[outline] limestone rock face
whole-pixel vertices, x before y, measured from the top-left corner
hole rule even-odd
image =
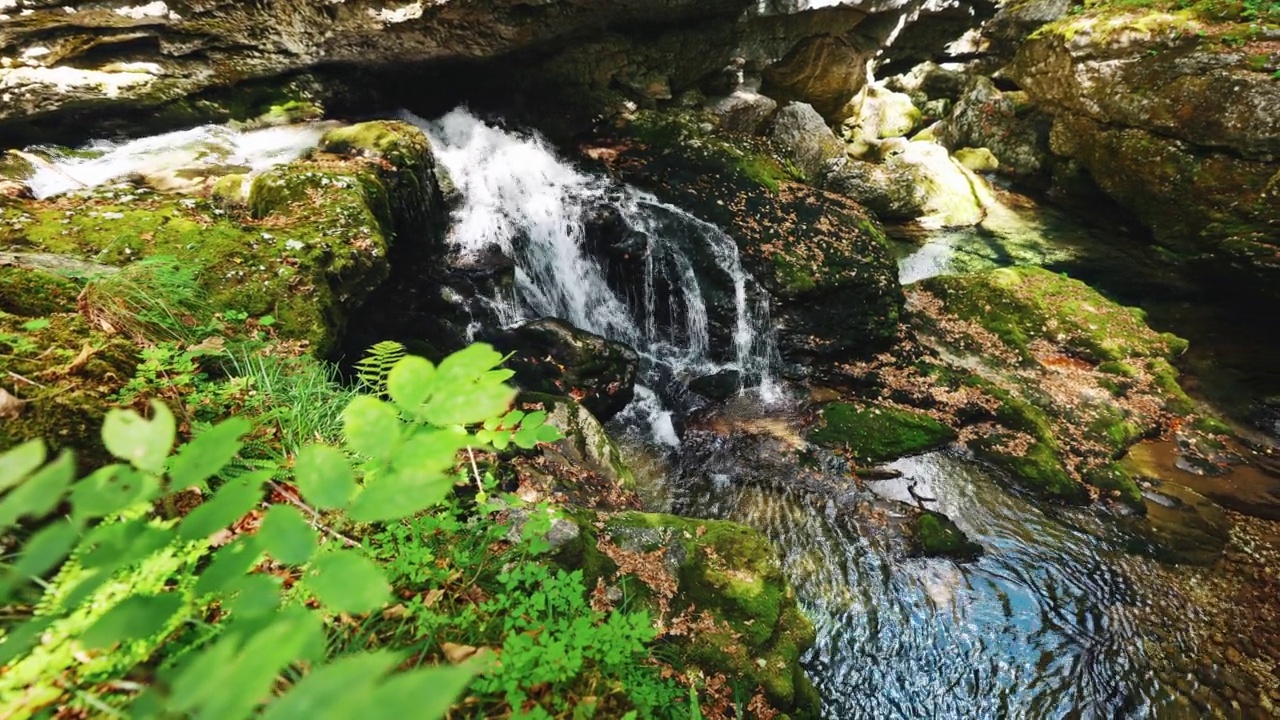
[[[810,104],[823,117],[839,121],[844,108],[866,81],[866,66],[869,56],[840,37],[825,35],[807,39],[796,46],[788,55],[765,71],[763,88],[765,93],[780,100],[791,100]]]
[[[990,79],[978,76],[972,79],[937,134],[940,142],[950,148],[986,147],[1000,160],[1002,169],[1012,175],[1023,177],[1038,174],[1044,167],[1049,156],[1048,137],[1051,119],[1029,101],[1024,91],[1000,92]]]
[[[820,182],[832,168],[832,163],[843,160],[845,156],[844,144],[839,140],[814,108],[806,103],[790,103],[777,114],[769,135],[788,155],[790,159],[810,182]]]

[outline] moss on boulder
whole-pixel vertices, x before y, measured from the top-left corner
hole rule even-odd
[[[78,314],[58,313],[34,320],[0,311],[0,358],[7,374],[0,378],[0,389],[20,402],[0,415],[0,451],[28,440],[42,438],[53,450],[74,449],[82,466],[93,467],[110,461],[99,440],[101,423],[112,398],[133,376],[138,362],[137,349],[132,342],[119,335],[107,335],[93,329]]]
[[[583,517],[581,542],[561,558],[585,571],[590,582],[599,577],[610,584],[622,564],[624,575],[644,566],[644,583],[629,575],[625,576],[634,595],[650,606],[668,630],[679,629],[662,638],[683,668],[698,668],[709,675],[722,673],[751,692],[760,689],[770,704],[792,718],[817,718],[821,700],[799,664],[800,655],[815,642],[814,627],[800,611],[771,546],[758,531],[733,522],[683,518],[664,514],[625,512],[606,518],[600,524]]]
[[[430,241],[444,209],[428,144],[420,130],[403,123],[381,122],[355,126],[323,144],[334,151],[267,171],[253,181],[246,209],[200,198],[155,193],[142,188],[121,185],[42,201],[14,201],[0,207],[0,250],[34,251],[79,257],[116,266],[158,254],[193,264],[214,310],[237,310],[253,315],[274,315],[280,336],[308,341],[316,354],[330,353],[345,329],[346,314],[388,275],[388,254],[394,241]]]
[[[927,450],[947,443],[956,438],[954,431],[926,414],[887,406],[860,405],[838,402],[823,407],[820,426],[811,433],[810,439],[822,445],[847,451],[856,461],[873,463]]]
[[[925,510],[917,516],[911,528],[911,543],[913,552],[926,557],[945,557],[961,561],[969,561],[977,559],[983,552],[982,546],[971,541],[947,516],[937,512]]]
[[[76,299],[81,289],[81,285],[67,277],[37,269],[14,265],[0,264],[0,311],[30,317],[37,317],[54,313],[75,311]]]

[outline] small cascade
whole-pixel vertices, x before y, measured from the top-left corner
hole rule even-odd
[[[75,151],[55,150],[44,152],[35,147],[23,155],[32,162],[35,171],[24,181],[38,199],[74,191],[91,188],[134,176],[149,178],[176,175],[223,175],[233,173],[254,174],[297,159],[318,145],[323,135],[338,123],[317,122],[244,131],[224,125],[209,125],[122,142],[98,139]]]
[[[575,326],[633,347],[642,357],[642,387],[632,412],[647,416],[656,439],[672,445],[676,437],[664,405],[692,378],[728,370],[738,371],[743,386],[776,393],[770,372],[778,356],[769,324],[767,299],[743,270],[736,244],[721,230],[636,189],[581,171],[560,158],[539,137],[515,134],[485,123],[461,108],[433,122],[403,114],[428,134],[460,197],[448,239],[464,259],[478,259],[497,250],[515,262],[515,287],[511,297],[494,298],[496,315],[512,325],[542,317],[558,317]]]

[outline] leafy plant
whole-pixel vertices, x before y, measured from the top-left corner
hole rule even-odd
[[[162,402],[153,402],[149,421],[133,411],[112,410],[101,431],[106,449],[121,460],[75,482],[72,458],[65,453],[48,463],[43,442],[31,441],[0,456],[0,533],[28,533],[17,555],[0,568],[0,604],[30,593],[38,581],[43,588],[36,616],[7,629],[0,647],[0,706],[6,716],[26,716],[70,696],[92,707],[109,705],[84,689],[148,663],[147,681],[114,700],[141,718],[177,713],[219,718],[320,716],[345,717],[405,712],[427,717],[442,716],[479,667],[476,663],[398,670],[407,656],[387,650],[359,651],[332,660],[326,653],[326,618],[375,612],[391,601],[390,581],[368,554],[329,523],[384,523],[410,517],[438,506],[461,476],[454,460],[459,449],[486,447],[468,428],[505,414],[515,392],[504,384],[511,372],[495,369],[503,357],[481,344],[447,357],[439,366],[412,356],[395,363],[385,377],[389,401],[364,395],[351,400],[342,414],[344,447],[313,443],[300,448],[291,473],[273,467],[227,479],[225,472],[252,426],[238,417],[213,425],[170,455],[176,436],[176,420]],[[206,498],[187,512],[180,511],[182,498]],[[517,437],[538,419],[525,417],[514,433]],[[255,515],[256,532],[248,532],[240,522]],[[161,646],[181,647],[181,652],[163,657]],[[262,508],[268,489],[279,502]]]

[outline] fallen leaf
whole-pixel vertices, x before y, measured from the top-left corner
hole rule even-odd
[[[16,420],[20,417],[22,409],[26,402],[12,395],[2,388],[0,388],[0,419]]]
[[[452,663],[461,663],[476,655],[478,651],[477,647],[446,642],[442,644],[442,649],[446,658]]]

